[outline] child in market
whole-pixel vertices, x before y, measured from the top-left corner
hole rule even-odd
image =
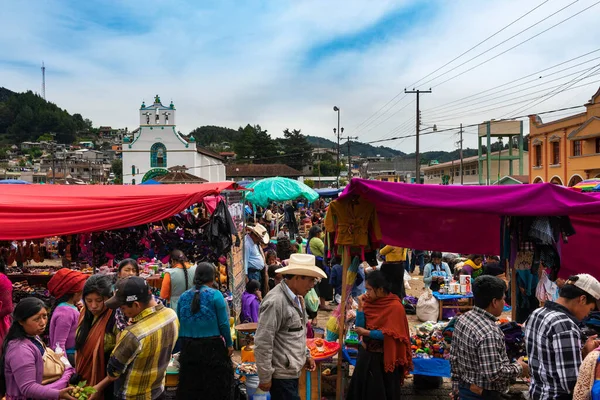
[[[242,306],[240,317],[241,323],[250,323],[254,322],[257,323],[259,318],[259,310],[262,299],[260,291],[260,283],[255,280],[250,280],[246,285],[246,289],[242,296],[241,302]]]
[[[283,280],[283,276],[281,274],[274,272],[278,269],[282,267],[279,265],[270,265],[268,268],[268,273],[269,279],[268,283],[269,287],[269,290],[271,290]]]

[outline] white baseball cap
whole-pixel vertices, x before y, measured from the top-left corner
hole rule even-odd
[[[579,274],[574,276],[578,278],[575,280],[567,280],[565,284],[571,284],[579,288],[587,293],[593,297],[598,301],[600,301],[600,283],[597,279],[592,276],[588,274]]]

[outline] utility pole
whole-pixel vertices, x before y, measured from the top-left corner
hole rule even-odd
[[[460,182],[462,186],[463,184],[463,135],[462,122],[460,125],[460,133],[459,131],[460,137],[459,143],[460,147]]]
[[[42,97],[45,101],[46,97],[46,93],[45,74],[45,65],[43,61],[42,64],[42,68],[41,66],[42,76]]]
[[[334,127],[334,132],[337,136],[337,163],[336,168],[338,172],[337,171],[337,175],[336,188],[338,188],[339,190],[340,184],[340,167],[339,169],[340,161],[340,137],[343,131],[343,127],[341,131],[340,126],[340,111],[339,107],[335,106],[333,108],[334,112],[337,112],[337,131]]]
[[[419,184],[421,183],[420,174],[420,152],[419,145],[420,123],[420,93],[432,93],[431,89],[425,91],[423,90],[414,90],[414,87],[412,91],[407,91],[405,88],[405,94],[416,94],[416,151],[415,156],[416,154],[416,160],[415,183]]]
[[[356,140],[358,139],[357,135],[356,137],[353,137],[349,136],[341,139],[346,140],[347,140],[348,154],[348,183],[350,182],[351,176],[351,164],[350,145],[350,140],[354,139]]]

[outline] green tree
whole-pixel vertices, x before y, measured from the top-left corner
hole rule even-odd
[[[270,164],[277,161],[278,155],[277,143],[271,138],[267,131],[262,129],[259,124],[252,126],[248,124],[247,126],[238,130],[239,136],[232,145],[239,161],[260,164]]]
[[[279,140],[280,142],[283,153],[282,161],[287,165],[300,171],[302,171],[304,167],[310,165],[312,161],[312,154],[313,146],[308,141],[305,135],[301,134],[301,130],[294,129],[292,130],[286,129],[282,132],[284,133],[284,138]]]
[[[46,142],[50,142],[54,140],[54,138],[52,134],[48,133],[44,133],[44,134],[38,137],[36,141],[39,142],[45,141]]]
[[[123,179],[123,167],[122,160],[120,159],[116,159],[112,161],[111,166],[111,171],[115,176],[115,183],[122,183]]]
[[[31,148],[28,153],[31,159],[36,159],[40,158],[43,154],[42,150],[38,148],[34,147],[35,148]]]
[[[315,182],[313,180],[309,179],[305,179],[304,181],[304,185],[305,184],[311,188],[315,188],[314,187]]]

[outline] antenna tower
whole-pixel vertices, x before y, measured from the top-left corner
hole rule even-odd
[[[43,61],[42,63],[42,68],[41,66],[42,76],[42,96],[44,99],[45,101],[46,97],[46,93],[45,74],[45,66]]]

